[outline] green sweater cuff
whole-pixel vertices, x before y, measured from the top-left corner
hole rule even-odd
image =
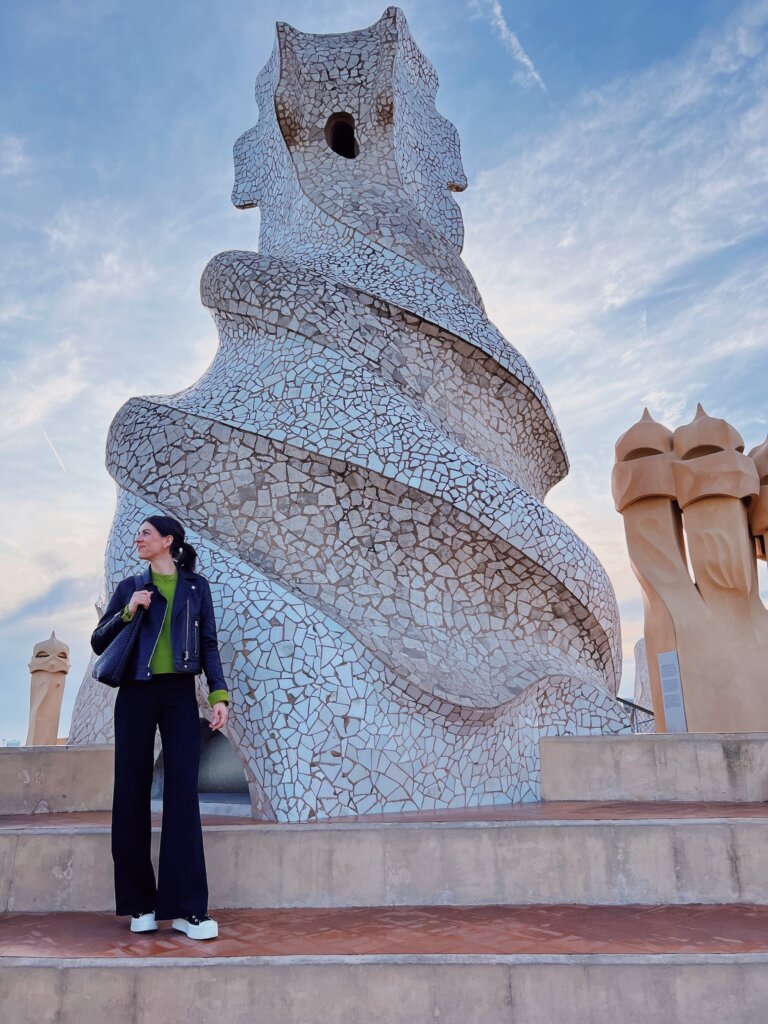
[[[230,699],[228,691],[223,689],[218,689],[210,693],[207,700],[212,708],[217,702],[224,702],[228,704],[230,703]]]
[[[122,616],[123,621],[128,622],[132,620],[133,614],[129,612],[129,607],[130,606],[126,605],[123,611]]]

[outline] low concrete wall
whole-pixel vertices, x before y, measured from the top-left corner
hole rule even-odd
[[[0,748],[0,815],[111,809],[114,773],[114,747],[106,745],[88,747],[50,746]]]
[[[554,904],[768,903],[768,874],[765,869],[765,851],[768,847],[768,818],[658,819],[644,820],[410,824],[208,826],[204,832],[212,906],[228,908],[417,905]],[[0,909],[21,911],[110,910],[113,906],[110,837],[107,827],[57,828],[0,828]]]
[[[552,737],[541,740],[541,786],[543,800],[618,801],[695,801],[760,802],[768,800],[768,734],[664,734],[588,737]]]
[[[203,1024],[224,1020],[231,1024],[401,1024],[551,1024],[555,1021],[597,1024],[721,1024],[765,1024],[768,1001],[768,965],[763,956],[739,964],[727,957],[498,957],[395,957],[253,958],[205,960],[117,959],[110,962],[0,958],[0,999],[7,1021],[97,1024],[116,1017],[138,1024]]]

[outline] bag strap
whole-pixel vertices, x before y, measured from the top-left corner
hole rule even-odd
[[[144,581],[143,574],[135,574],[132,579],[134,586],[134,591],[137,591],[143,587]],[[132,621],[138,623],[141,619],[144,608],[140,606],[137,611]]]

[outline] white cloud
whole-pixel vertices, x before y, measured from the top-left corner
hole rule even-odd
[[[768,244],[768,31],[768,3],[746,5],[715,35],[701,38],[682,58],[617,81],[576,101],[562,112],[557,128],[519,140],[516,157],[482,174],[462,199],[467,232],[466,259],[477,278],[491,316],[529,359],[548,392],[571,458],[571,476],[554,490],[548,502],[598,554],[614,584],[622,615],[625,654],[631,672],[632,646],[642,633],[641,590],[629,567],[621,519],[612,506],[610,479],[615,439],[648,407],[672,428],[691,417],[698,399],[714,414],[729,417],[750,446],[761,441],[765,430],[764,382],[768,375]]]
[[[764,45],[745,54],[740,23],[712,43],[703,42],[684,60],[618,82],[579,101],[565,112],[556,131],[521,141],[517,157],[481,175],[463,203],[467,227],[467,258],[482,280],[488,305],[501,309],[516,339],[529,350],[553,343],[560,348],[564,331],[574,343],[580,326],[669,286],[675,274],[768,230],[768,178],[765,173],[768,150],[768,64]]]
[[[27,306],[24,302],[18,301],[13,301],[0,304],[0,325],[8,324],[16,320],[32,319]]]
[[[462,202],[468,234],[467,261],[475,272],[491,314],[539,372],[563,429],[572,463],[571,476],[552,493],[551,504],[598,553],[613,580],[622,609],[626,655],[642,630],[638,586],[629,568],[621,523],[609,497],[613,441],[648,406],[673,427],[689,415],[707,388],[723,408],[705,400],[709,412],[730,415],[750,445],[761,440],[767,420],[755,395],[766,375],[750,372],[763,349],[768,311],[768,269],[746,250],[768,226],[768,101],[765,21],[768,4],[748,6],[715,38],[701,40],[683,59],[619,81],[570,104],[553,132],[519,141],[515,160],[483,173]],[[165,190],[106,194],[101,198],[44,210],[33,229],[45,243],[10,254],[4,264],[22,285],[0,310],[8,362],[24,385],[18,394],[1,381],[0,431],[4,428],[3,515],[4,560],[18,585],[7,597],[7,612],[46,594],[58,578],[87,577],[91,589],[75,598],[68,640],[86,645],[115,490],[103,467],[104,438],[113,413],[129,394],[170,393],[189,384],[214,352],[215,332],[196,295],[200,270],[217,248],[253,248],[259,218],[231,214],[226,205],[230,171],[228,152],[213,160],[207,151],[196,154],[181,201],[169,209]],[[295,7],[287,19],[307,30],[335,31],[376,21],[382,8],[324,1]],[[473,7],[494,29],[526,84],[545,89],[542,77],[507,22],[498,0],[475,0]],[[62,0],[42,27],[56,37],[91,28],[87,15],[102,2]],[[25,139],[0,139],[0,168],[33,168]],[[414,11],[413,29],[423,48],[440,11],[432,1]],[[40,430],[46,429],[69,472],[64,476]],[[26,682],[26,660],[19,660],[14,682]],[[443,12],[445,18],[466,16],[463,6]],[[199,110],[187,114],[190,132],[198,124]]]
[[[80,361],[66,346],[60,346],[52,351],[46,352],[42,359],[39,354],[30,355],[13,369],[5,365],[6,374],[0,389],[0,445],[5,447],[12,438],[52,417],[84,390],[86,386]]]
[[[33,165],[32,161],[27,152],[26,141],[23,137],[9,134],[0,137],[0,175],[7,176],[17,176],[29,171]]]
[[[59,297],[62,305],[61,311],[70,323],[74,317],[79,317],[95,303],[103,307],[143,295],[157,280],[157,271],[143,251],[137,211],[124,210],[117,215],[105,202],[94,201],[68,204],[61,208],[44,228],[52,264],[66,270],[67,282]]]
[[[496,34],[519,67],[516,79],[522,84],[535,84],[546,93],[547,89],[544,82],[529,56],[523,47],[518,37],[511,29],[505,17],[499,0],[470,0],[470,8],[491,24]]]
[[[4,572],[13,583],[0,594],[0,616],[4,621],[32,602],[42,603],[46,593],[62,581],[85,577],[92,581],[99,580],[103,563],[104,546],[109,527],[96,500],[106,490],[108,503],[115,492],[110,480],[93,487],[81,479],[78,491],[48,486],[47,502],[39,494],[19,493],[14,502],[3,509],[3,531],[2,540]],[[91,604],[100,591],[97,584],[88,600]],[[30,466],[30,474],[38,472],[38,466]]]

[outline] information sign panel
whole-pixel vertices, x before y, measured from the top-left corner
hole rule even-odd
[[[665,719],[667,733],[682,733],[687,732],[687,727],[678,656],[675,650],[658,654],[658,661]]]

